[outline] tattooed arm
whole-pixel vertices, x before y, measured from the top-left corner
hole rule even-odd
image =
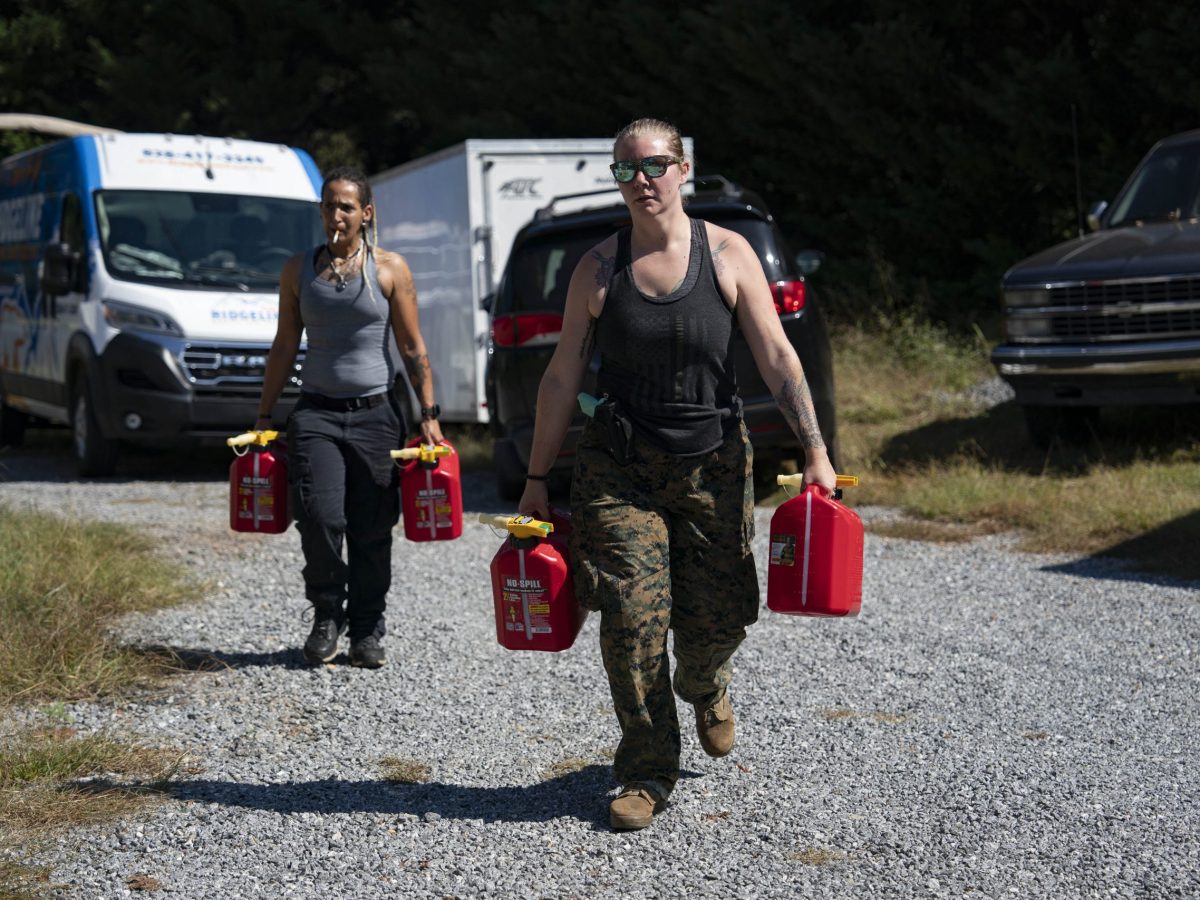
[[[434,407],[435,397],[432,370],[425,343],[419,329],[417,298],[410,269],[401,255],[384,251],[375,251],[380,285],[388,299],[393,336],[408,378],[423,408]],[[438,443],[444,439],[437,419],[422,419],[420,425],[423,443]]]
[[[528,473],[543,476],[550,471],[578,406],[577,397],[595,349],[597,321],[603,305],[616,251],[615,236],[598,245],[577,264],[569,284],[560,339],[539,386],[533,438]],[[520,513],[547,517],[548,499],[545,481],[529,480],[518,507]]]
[[[819,426],[810,390],[797,354],[787,338],[775,309],[770,289],[757,256],[746,240],[736,233],[708,224],[708,230],[716,274],[726,300],[733,308],[757,366],[781,411],[794,432],[805,455],[804,475],[806,483],[817,483],[830,490],[835,487],[835,476]]]

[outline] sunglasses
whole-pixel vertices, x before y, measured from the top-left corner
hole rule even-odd
[[[644,157],[640,160],[621,160],[611,163],[610,169],[616,181],[623,184],[633,182],[639,168],[648,178],[657,178],[662,176],[667,170],[671,164],[682,163],[683,158],[663,155]]]

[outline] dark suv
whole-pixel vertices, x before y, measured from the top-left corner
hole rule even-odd
[[[1200,404],[1200,133],[1199,129],[1160,141],[1146,155],[1111,205],[1097,204],[1088,220],[1095,233],[1061,243],[1015,265],[1005,275],[1002,283],[1006,339],[991,355],[998,372],[1011,385],[1024,412],[1032,440],[1045,447],[1058,433],[1069,440],[1088,437],[1089,425],[1101,406]]]
[[[629,222],[628,210],[621,204],[556,214],[554,201],[517,233],[492,308],[491,343],[486,374],[486,392],[494,443],[494,468],[500,496],[507,501],[518,500],[523,490],[532,439],[537,390],[560,334],[567,287],[576,264],[587,250]],[[688,214],[740,233],[756,250],[772,289],[786,334],[797,351],[811,389],[818,418],[831,458],[836,461],[836,432],[831,355],[826,327],[811,286],[786,248],[777,225],[759,197],[716,175],[698,180],[686,206]],[[785,460],[796,460],[799,446],[759,373],[743,336],[736,330],[733,353],[745,418],[755,451],[756,483],[765,488]],[[560,487],[570,476],[576,441],[585,421],[580,412],[570,428],[554,468],[553,487]],[[593,393],[599,354],[591,362],[582,390]],[[817,257],[804,267],[814,270]]]

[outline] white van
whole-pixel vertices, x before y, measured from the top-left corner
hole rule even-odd
[[[318,209],[320,174],[307,152],[280,145],[198,136],[111,133],[82,135],[30,150],[0,162],[0,444],[19,444],[29,417],[70,425],[81,476],[112,474],[121,441],[162,447],[215,442],[254,425],[266,357],[278,319],[278,276],[288,257],[323,241]],[[294,377],[276,411],[284,417],[299,393]]]

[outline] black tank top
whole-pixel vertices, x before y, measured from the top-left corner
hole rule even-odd
[[[729,347],[735,327],[734,315],[724,300],[715,275],[704,221],[692,219],[691,245],[688,269],[682,285],[664,297],[651,297],[639,291],[632,272],[630,227],[619,232],[614,270],[597,325],[597,346],[601,353],[598,389],[617,399],[629,415],[638,434],[650,444],[677,456],[701,455],[719,447],[730,430],[740,421],[742,409]]]

